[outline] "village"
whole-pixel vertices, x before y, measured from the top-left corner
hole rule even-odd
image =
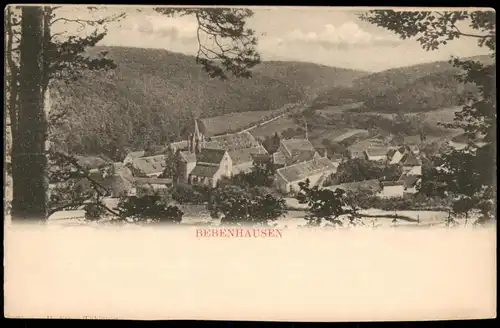
[[[340,189],[354,193],[366,190],[381,199],[401,199],[418,193],[423,177],[422,167],[427,155],[419,149],[423,144],[416,139],[406,138],[406,143],[389,145],[376,138],[370,137],[366,130],[355,129],[336,137],[337,142],[349,138],[351,145],[347,154],[329,153],[326,147],[314,147],[310,140],[306,125],[304,135],[287,138],[277,135],[277,146],[269,152],[259,139],[253,136],[250,128],[236,133],[210,134],[202,120],[193,118],[191,127],[187,132],[185,139],[128,153],[122,162],[109,163],[98,157],[79,157],[79,164],[90,169],[90,177],[99,183],[106,196],[105,201],[112,206],[117,204],[120,199],[135,196],[172,194],[177,187],[187,186],[215,190],[220,186],[221,181],[231,181],[231,178],[258,170],[272,172],[272,192],[285,199],[288,209],[297,209],[298,204],[295,198],[299,192],[301,183],[308,181],[310,186],[333,191]],[[347,166],[355,159],[375,165],[395,168],[400,174],[390,177],[383,176],[361,180],[337,182],[336,175],[341,165]],[[207,201],[189,195],[174,203],[190,218],[199,219],[209,216]],[[448,140],[442,144],[458,149],[465,146],[455,137],[455,142]],[[102,176],[103,169],[108,173]]]

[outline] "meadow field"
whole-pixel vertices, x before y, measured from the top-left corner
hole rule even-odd
[[[251,111],[247,112],[231,113],[202,119],[203,122],[207,130],[208,135],[221,134],[227,133],[231,131],[234,132],[245,128],[252,124],[262,120],[267,117],[270,118],[280,114],[280,110],[269,110],[267,111]]]
[[[296,129],[302,126],[297,125],[293,119],[286,115],[276,120],[255,128],[250,131],[253,136],[257,138],[263,138],[266,136],[271,136],[277,133],[281,133],[289,128]]]

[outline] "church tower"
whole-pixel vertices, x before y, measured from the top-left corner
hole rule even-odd
[[[195,153],[199,153],[200,152],[204,145],[204,137],[202,133],[201,133],[198,125],[198,121],[195,117],[194,124],[194,132],[192,138],[193,150]]]

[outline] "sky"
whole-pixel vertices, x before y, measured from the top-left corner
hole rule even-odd
[[[254,8],[254,16],[248,20],[248,27],[254,29],[258,38],[258,50],[263,60],[303,61],[332,66],[376,72],[392,68],[412,65],[440,60],[447,60],[452,56],[466,57],[488,53],[486,49],[478,47],[475,39],[463,38],[451,42],[435,51],[425,51],[415,39],[402,40],[390,32],[359,19],[360,9],[306,7]],[[157,48],[194,55],[198,48],[196,35],[197,23],[194,17],[166,17],[148,10],[138,12],[134,9],[128,9],[127,17],[119,22],[109,25],[107,36],[101,41],[101,45],[123,46],[149,48]],[[69,15],[83,17],[83,10],[72,10]],[[468,31],[465,25],[461,30]],[[67,11],[64,17],[68,17]]]

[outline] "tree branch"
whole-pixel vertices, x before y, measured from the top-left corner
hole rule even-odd
[[[451,27],[459,34],[463,36],[470,37],[480,38],[484,38],[493,37],[493,35],[480,35],[465,33],[461,32],[457,26],[453,23],[450,23]],[[446,17],[440,12],[433,12],[437,15],[449,21],[448,17]]]

